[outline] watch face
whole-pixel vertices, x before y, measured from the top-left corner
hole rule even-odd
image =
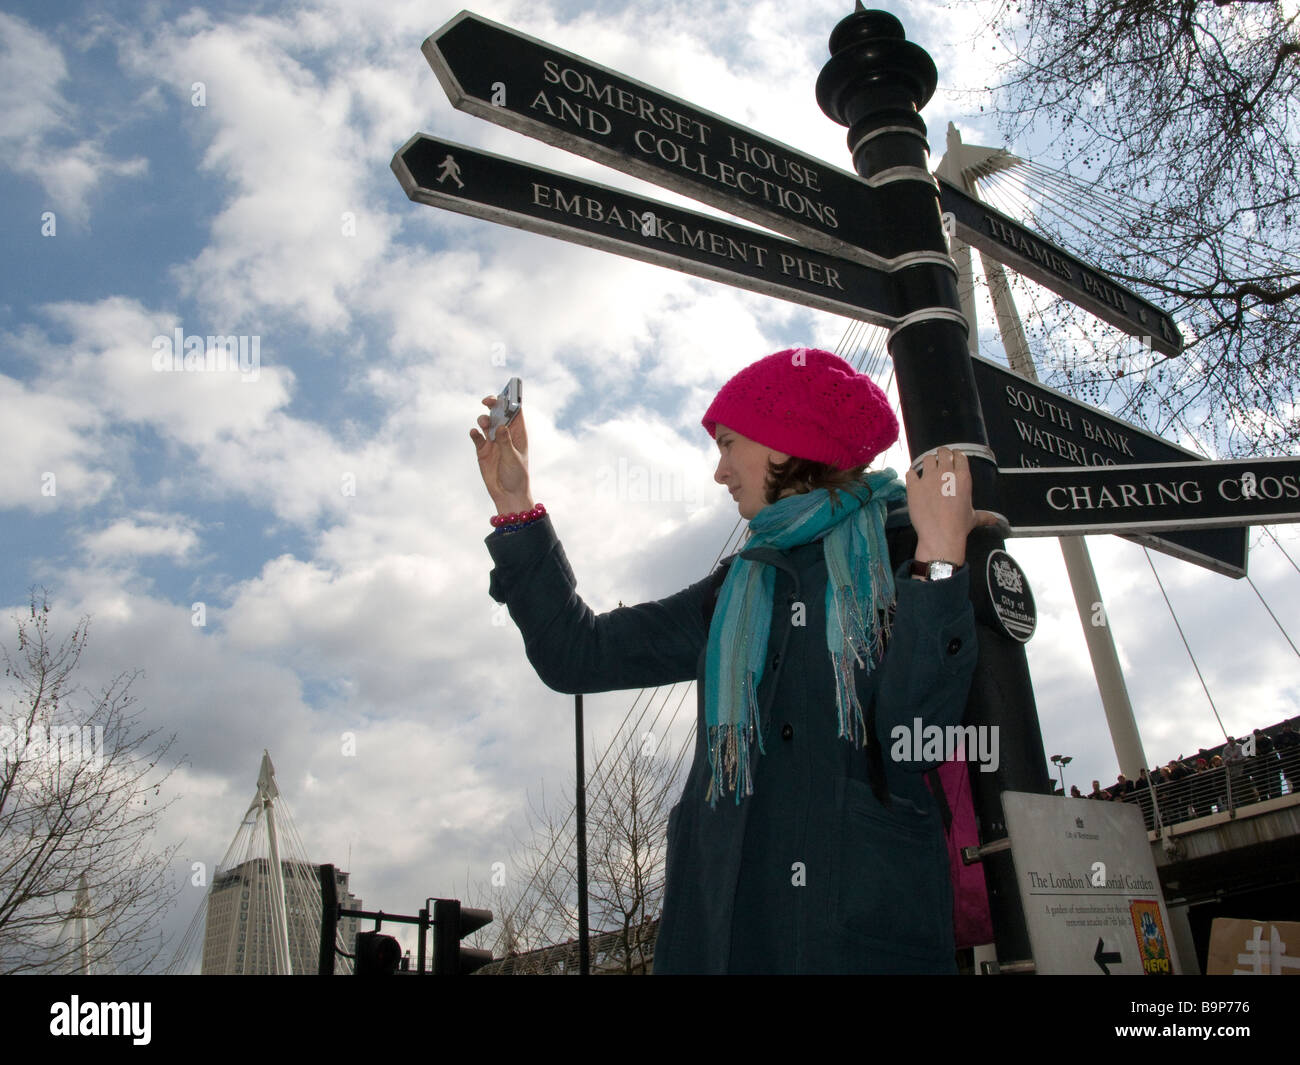
[[[929,571],[928,576],[931,581],[949,578],[953,575],[955,568],[952,563],[943,561],[934,561],[929,564]]]

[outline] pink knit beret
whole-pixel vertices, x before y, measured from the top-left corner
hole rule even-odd
[[[848,363],[823,349],[793,348],[774,353],[742,369],[721,388],[701,422],[713,438],[719,423],[773,450],[845,469],[867,464],[897,440],[900,428],[885,393],[866,376],[855,372]]]

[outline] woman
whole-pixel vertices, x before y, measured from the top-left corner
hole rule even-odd
[[[698,680],[696,755],[680,801],[670,816],[664,906],[655,953],[655,972],[923,972],[955,970],[947,851],[936,806],[920,774],[933,763],[912,761],[914,730],[960,723],[977,653],[964,550],[970,530],[995,518],[971,509],[968,459],[942,447],[901,485],[892,472],[865,474],[866,465],[898,438],[898,424],[882,391],[835,355],[803,348],[778,352],[743,369],[722,388],[701,421],[721,452],[714,479],[728,488],[751,531],[745,548],[711,576],[665,599],[594,616],[577,595],[572,572],[544,508],[534,506],[527,470],[527,437],[522,414],[493,441],[471,429],[482,476],[498,512],[486,542],[495,564],[488,591],[511,610],[538,676],[558,692],[592,692]],[[905,496],[917,539],[914,557],[891,574],[885,537],[889,506]]]

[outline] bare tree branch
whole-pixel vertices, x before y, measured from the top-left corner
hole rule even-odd
[[[151,847],[158,815],[174,800],[159,801],[162,786],[174,770],[158,768],[175,740],[154,730],[140,731],[130,690],[136,674],[120,674],[96,697],[75,686],[72,679],[86,645],[89,619],[83,618],[61,643],[50,637],[48,600],[33,593],[27,617],[17,619],[17,654],[2,646],[8,695],[0,725],[0,973],[73,971],[87,952],[102,967],[127,972],[143,970],[159,953],[161,919],[172,900],[165,877],[175,847],[156,852]],[[82,920],[89,940],[68,935],[69,918]],[[89,900],[78,907],[74,898],[84,875]]]
[[[668,815],[681,790],[680,760],[632,736],[617,738],[607,759],[587,783],[588,875],[589,919],[592,935],[614,945],[602,958],[593,958],[593,969],[638,973],[648,971],[653,936],[662,906],[666,852]],[[495,893],[477,895],[478,905],[491,906],[495,914],[493,953],[501,958],[572,941],[578,934],[575,828],[572,799],[530,804],[529,836],[505,864],[509,873]]]
[[[1296,17],[1280,2],[1177,0],[1006,0],[995,5],[989,26],[1013,56],[992,90],[1004,133],[1018,142],[1046,145],[1038,161],[1077,179],[1076,197],[1111,198],[1117,206],[1103,232],[1088,224],[1038,223],[1046,233],[1159,302],[1176,318],[1190,342],[1182,357],[1189,372],[1158,373],[1153,359],[1115,357],[1114,342],[1048,359],[1058,383],[1108,399],[1119,374],[1141,375],[1146,385],[1124,398],[1155,424],[1175,410],[1181,423],[1225,455],[1296,449],[1300,442],[1296,413],[1300,379],[1300,46]],[[1066,323],[1078,330],[1080,317],[1055,308],[1047,318],[1058,337]]]

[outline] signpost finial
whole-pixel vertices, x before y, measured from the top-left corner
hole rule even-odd
[[[816,86],[817,100],[824,113],[840,124],[852,127],[869,111],[877,110],[882,103],[887,107],[901,105],[918,113],[933,95],[938,81],[937,69],[929,54],[917,44],[906,40],[904,28],[898,18],[886,11],[864,9],[860,3],[854,13],[841,20],[833,29],[829,39],[830,58],[819,75]],[[880,100],[880,89],[885,89],[890,102]]]

